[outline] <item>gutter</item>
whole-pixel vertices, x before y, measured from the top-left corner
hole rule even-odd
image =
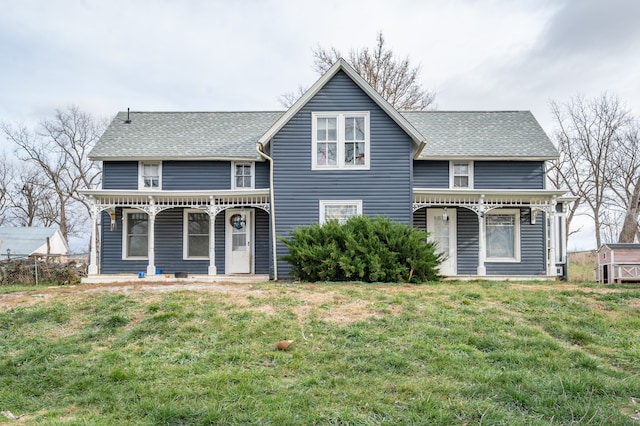
[[[277,265],[277,260],[276,247],[277,243],[276,232],[275,209],[274,182],[274,166],[273,159],[264,152],[263,143],[257,143],[256,148],[259,155],[265,159],[270,162],[270,208],[271,230],[272,241],[273,263],[274,280],[278,280]]]

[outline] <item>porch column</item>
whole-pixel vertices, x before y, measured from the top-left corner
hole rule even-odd
[[[478,244],[479,244],[478,256],[478,260],[477,275],[482,276],[486,276],[486,269],[485,265],[486,257],[486,244],[485,229],[484,225],[485,221],[485,217],[484,194],[479,198],[477,214],[478,214],[479,234]]]
[[[482,276],[486,276],[486,269],[485,265],[486,257],[486,239],[484,229],[484,212],[482,212],[478,215],[479,231],[479,237],[478,244],[479,242],[478,260],[477,275]]]
[[[209,218],[209,254],[210,264],[208,268],[208,275],[217,275],[217,270],[215,264],[215,224],[216,212],[211,205],[208,210]]]
[[[550,225],[549,234],[550,234],[549,243],[549,251],[548,270],[547,275],[553,276],[557,276],[556,271],[556,248],[555,246],[557,234],[556,217],[555,213],[556,207],[556,203],[554,199],[551,206],[547,211],[549,216],[548,221]]]
[[[149,221],[148,222],[148,257],[147,276],[155,275],[156,271],[155,262],[155,221],[156,211],[155,206],[151,205],[147,212]]]
[[[97,256],[97,220],[98,210],[94,203],[91,208],[91,219],[92,227],[90,249],[90,259],[88,269],[88,275],[98,275]]]

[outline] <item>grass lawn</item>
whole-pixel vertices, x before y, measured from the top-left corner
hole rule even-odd
[[[0,293],[0,409],[21,417],[12,421],[0,414],[0,423],[17,424],[265,424],[282,425],[333,424],[520,425],[577,424],[638,425],[640,405],[640,286],[602,287],[588,284],[476,282],[401,286],[349,284],[274,284],[213,286],[188,290],[89,286]],[[288,351],[276,351],[275,344],[282,339],[295,339]]]

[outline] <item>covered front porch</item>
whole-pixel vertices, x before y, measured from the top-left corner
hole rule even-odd
[[[414,225],[430,233],[430,238],[436,242],[446,257],[441,267],[441,274],[456,279],[554,279],[565,274],[566,252],[565,222],[566,200],[561,197],[566,191],[550,190],[474,189],[438,189],[416,188],[413,192],[413,211]]]
[[[270,206],[268,189],[248,190],[186,191],[88,190],[82,192],[91,202],[92,233],[89,268],[87,281],[95,280],[117,282],[121,280],[168,280],[196,278],[201,281],[208,277],[213,281],[245,275],[269,276],[269,224]]]

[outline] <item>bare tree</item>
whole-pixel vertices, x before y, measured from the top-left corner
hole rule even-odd
[[[620,175],[615,163],[623,135],[627,132],[632,122],[631,112],[624,108],[618,98],[605,93],[596,98],[587,101],[582,97],[577,97],[564,104],[550,103],[556,126],[554,135],[560,154],[560,159],[554,172],[558,174],[554,180],[561,186],[569,188],[572,194],[579,197],[579,202],[587,208],[588,214],[594,222],[596,242],[599,248],[603,241],[603,230],[607,227],[607,239],[611,238],[612,230],[617,229],[613,219],[617,216],[611,210],[612,186]],[[577,212],[578,206],[574,206]]]
[[[425,110],[433,106],[436,93],[423,89],[419,81],[421,66],[412,66],[409,58],[399,59],[395,57],[393,51],[387,49],[382,32],[378,32],[376,48],[371,50],[366,47],[360,50],[351,49],[345,58],[362,77],[385,99],[398,110],[405,111]],[[339,58],[343,57],[342,53],[334,47],[327,49],[319,47],[313,51],[314,63],[314,70],[322,76]],[[281,104],[288,109],[305,91],[302,87],[298,87],[298,93],[288,92],[280,97]]]
[[[20,226],[50,226],[55,223],[58,216],[57,199],[51,190],[48,185],[47,179],[42,170],[31,164],[26,164],[21,167],[21,171],[19,175],[15,177],[13,186],[10,192],[11,214],[11,223]]]
[[[0,157],[0,225],[4,225],[10,221],[10,217],[9,213],[11,209],[11,194],[13,178],[13,165],[7,158],[6,154],[2,153]]]
[[[35,214],[43,224],[57,223],[64,237],[76,234],[77,229],[83,225],[88,215],[89,206],[79,193],[78,189],[95,187],[100,178],[100,169],[88,160],[88,153],[102,133],[106,125],[106,121],[96,121],[89,114],[82,112],[75,106],[71,106],[64,110],[57,110],[53,119],[43,120],[33,131],[23,126],[14,126],[8,123],[0,123],[0,129],[14,145],[17,158],[34,166],[44,178],[24,181],[21,190],[22,195],[28,199],[38,199],[40,204],[28,207],[36,210]],[[51,196],[41,197],[47,190]],[[79,212],[78,205],[85,206]],[[33,214],[29,210],[27,218]]]

